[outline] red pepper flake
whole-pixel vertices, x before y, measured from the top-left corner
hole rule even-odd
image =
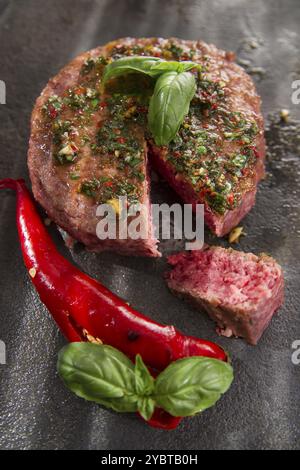
[[[100,107],[104,108],[108,106],[108,104],[104,101],[102,102],[100,102]]]
[[[147,107],[141,106],[139,107],[138,108],[138,112],[143,113],[147,113],[148,111]]]
[[[53,119],[55,119],[58,115],[58,111],[53,107],[55,106],[50,105],[48,106],[48,110],[49,116]]]
[[[227,196],[227,200],[230,205],[233,205],[234,201],[234,195],[235,194],[231,193]]]
[[[78,87],[78,88],[74,90],[74,94],[76,95],[80,95],[84,94],[86,90],[85,89],[84,87]]]
[[[107,187],[112,187],[113,186],[113,182],[112,181],[108,181],[104,183],[104,186]]]
[[[117,140],[117,142],[121,144],[125,144],[126,142],[126,138],[122,137],[119,137]]]

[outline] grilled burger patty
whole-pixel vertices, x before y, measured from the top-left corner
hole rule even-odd
[[[257,184],[264,172],[265,149],[263,131],[263,119],[260,112],[260,101],[251,79],[233,60],[232,55],[199,41],[187,41],[176,39],[136,39],[126,38],[111,43],[80,55],[51,79],[37,101],[32,114],[28,162],[34,195],[53,220],[74,238],[84,243],[89,249],[97,251],[112,249],[121,253],[154,256],[159,256],[151,224],[148,168],[148,156],[155,167],[187,203],[205,203],[205,222],[219,237],[230,231],[254,204]],[[129,55],[145,55],[161,57],[166,60],[192,60],[202,65],[202,72],[196,74],[197,92],[191,103],[190,110],[174,140],[168,147],[156,147],[147,129],[147,114],[149,99],[153,90],[153,80],[135,73],[115,79],[103,90],[101,79],[105,65],[111,61]],[[149,238],[136,240],[99,240],[96,234],[96,206],[107,202],[114,207],[118,197],[125,195],[129,203],[142,202],[146,208],[142,221]]]

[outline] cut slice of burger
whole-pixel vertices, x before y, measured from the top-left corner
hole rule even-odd
[[[232,56],[199,41],[186,41],[175,39],[136,39],[126,38],[80,55],[51,79],[37,101],[32,114],[28,163],[34,196],[52,219],[73,238],[84,243],[88,249],[96,251],[111,250],[125,254],[160,256],[152,225],[149,190],[148,156],[155,167],[186,202],[194,204],[205,203],[205,222],[218,237],[230,231],[254,204],[257,184],[264,171],[264,154],[263,120],[260,111],[260,102],[251,79],[240,67],[232,62]],[[168,146],[156,147],[147,127],[147,114],[149,99],[153,90],[153,80],[138,74],[131,74],[114,80],[103,90],[101,80],[106,63],[129,55],[146,55],[160,57],[166,60],[192,60],[202,65],[202,73],[196,72],[197,92],[191,104],[189,113],[179,130],[175,140]],[[120,196],[126,196],[129,204],[142,202],[144,210],[140,218],[140,230],[146,235],[142,238],[131,237],[100,240],[97,234],[98,217],[96,211],[99,204],[108,203],[116,212],[116,219],[120,217],[116,203]]]
[[[284,282],[282,270],[273,258],[264,254],[257,256],[251,253],[246,253],[214,246],[210,247],[206,246],[201,250],[180,253],[170,256],[168,260],[173,269],[166,274],[168,287],[175,295],[188,300],[202,311],[206,311],[217,324],[217,331],[220,335],[241,337],[251,344],[256,344],[269,323],[273,315],[283,302],[284,292]]]

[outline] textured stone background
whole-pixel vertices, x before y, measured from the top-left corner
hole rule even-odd
[[[62,252],[71,257],[85,270],[140,309],[161,322],[172,323],[187,333],[219,341],[232,355],[236,378],[232,389],[214,408],[195,418],[183,421],[178,429],[170,433],[149,428],[134,416],[120,416],[76,398],[63,387],[56,374],[56,355],[64,341],[33,289],[23,266],[15,228],[15,195],[4,191],[0,197],[0,338],[7,344],[7,366],[0,365],[0,448],[7,449],[241,449],[300,449],[300,408],[299,391],[300,367],[291,363],[292,342],[300,337],[299,302],[299,263],[300,129],[297,123],[287,125],[277,124],[279,108],[290,107],[293,118],[300,119],[300,106],[291,105],[291,82],[300,76],[300,6],[298,1],[198,0],[47,0],[0,0],[0,78],[7,84],[7,105],[0,105],[0,177],[27,177],[26,159],[30,114],[35,99],[50,76],[79,52],[121,36],[176,36],[213,42],[219,47],[236,51],[246,67],[253,73],[263,100],[263,108],[267,121],[267,136],[270,149],[268,168],[270,174],[260,187],[256,206],[245,220],[246,237],[242,239],[239,248],[256,252],[267,251],[277,258],[284,268],[286,277],[286,302],[257,347],[250,347],[240,340],[218,339],[209,320],[172,296],[160,278],[166,266],[164,259],[158,261],[124,258],[113,255],[94,255],[79,251],[68,253],[54,227],[52,233]],[[173,199],[174,195],[165,185],[155,183],[153,187],[154,200]],[[257,42],[258,47],[252,50],[248,40]],[[270,121],[269,112],[275,115]]]

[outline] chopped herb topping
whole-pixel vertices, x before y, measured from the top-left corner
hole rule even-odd
[[[103,68],[103,66],[107,65],[107,59],[103,56],[99,56],[95,58],[93,58],[91,57],[86,60],[83,65],[81,69],[81,75],[88,75],[88,74],[96,69]]]
[[[137,44],[116,44],[110,53],[110,57],[90,57],[83,63],[77,85],[68,89],[60,96],[52,95],[43,107],[43,111],[48,120],[53,140],[53,155],[61,174],[65,173],[69,181],[74,181],[74,185],[80,193],[99,202],[113,200],[119,196],[127,195],[130,202],[138,202],[143,195],[145,174],[144,161],[144,135],[150,139],[147,129],[147,117],[149,98],[153,89],[153,83],[149,77],[138,79],[133,74],[116,82],[102,95],[101,78],[106,63],[126,55],[140,55],[161,57],[167,60],[195,60],[201,62],[202,69],[200,73],[194,72],[197,83],[197,91],[191,103],[189,113],[174,139],[170,144],[164,157],[176,172],[178,178],[186,180],[200,197],[205,199],[208,205],[216,212],[222,214],[238,205],[241,193],[240,186],[242,177],[250,175],[257,156],[255,141],[258,131],[256,123],[243,113],[233,111],[227,100],[227,84],[222,80],[218,80],[209,73],[210,59],[202,54],[201,49],[191,49],[174,41],[158,41],[145,46]],[[85,171],[81,171],[86,158],[93,159],[93,174],[87,175]]]

